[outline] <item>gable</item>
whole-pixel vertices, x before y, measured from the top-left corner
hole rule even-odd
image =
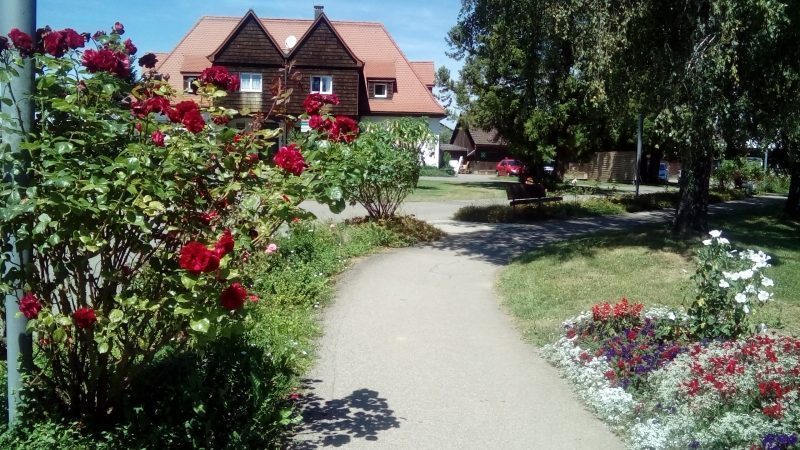
[[[268,35],[254,14],[248,14],[228,38],[212,56],[214,64],[237,64],[260,65],[284,65],[284,55],[276,46],[272,38]]]
[[[357,67],[361,64],[352,54],[346,45],[339,37],[333,29],[329,21],[324,20],[324,16],[314,24],[296,46],[290,57],[298,66],[339,67]]]

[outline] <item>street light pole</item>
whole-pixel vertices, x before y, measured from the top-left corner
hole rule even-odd
[[[643,142],[643,115],[641,112],[638,114],[637,125],[637,139],[636,164],[634,169],[635,183],[635,196],[639,196],[640,191],[641,177],[641,162]]]
[[[26,59],[24,67],[18,70],[18,76],[14,77],[7,83],[0,84],[0,97],[12,100],[10,105],[0,104],[3,112],[9,115],[11,119],[2,130],[0,145],[10,146],[11,154],[14,155],[15,164],[5,164],[4,169],[4,180],[14,183],[23,196],[28,183],[27,172],[30,162],[29,153],[21,151],[20,145],[33,122],[33,106],[30,98],[33,88],[33,65],[30,59]],[[5,296],[5,309],[8,380],[8,407],[9,425],[13,426],[17,420],[17,407],[19,400],[19,392],[22,386],[20,365],[24,368],[32,366],[32,349],[31,336],[26,332],[27,319],[20,314],[17,301],[23,295],[22,286],[15,286],[16,290]],[[1,0],[0,5],[0,33],[6,34],[13,28],[17,28],[31,36],[35,37],[36,9],[36,0]],[[8,251],[6,266],[2,268],[5,274],[13,266],[22,268],[31,263],[31,250],[18,245],[13,235],[2,236],[5,244],[2,251]],[[12,130],[5,130],[6,126]]]

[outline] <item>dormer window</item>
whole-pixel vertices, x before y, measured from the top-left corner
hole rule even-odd
[[[184,92],[187,93],[196,93],[197,88],[194,84],[194,82],[199,78],[196,76],[184,76]]]
[[[388,96],[388,84],[386,83],[375,83],[374,86],[374,97],[377,98],[387,98]]]
[[[310,93],[333,94],[333,87],[332,76],[311,76],[311,88]]]

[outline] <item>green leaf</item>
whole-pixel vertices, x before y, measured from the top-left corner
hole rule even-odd
[[[109,318],[110,322],[115,323],[121,322],[123,318],[123,313],[121,310],[117,309],[113,309],[109,314]]]
[[[66,316],[60,316],[56,321],[59,325],[64,326],[71,326],[72,324],[72,320],[70,317]]]
[[[183,285],[186,289],[192,289],[197,283],[197,278],[187,273],[185,273],[181,275],[181,281]]]
[[[190,326],[193,331],[200,333],[208,333],[211,324],[208,318],[204,318],[199,320],[194,320],[190,322]]]
[[[108,342],[104,341],[98,344],[98,351],[100,354],[104,354],[108,352],[109,350],[109,346]]]

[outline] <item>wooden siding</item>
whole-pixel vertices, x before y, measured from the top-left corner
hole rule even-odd
[[[344,43],[339,40],[327,21],[321,20],[298,45],[293,54],[292,57],[296,65],[300,67],[357,67],[358,63],[349,53]]]
[[[568,172],[572,173],[577,178],[583,178],[583,173],[587,179],[606,182],[610,181],[623,182],[631,182],[634,178],[635,152],[627,152],[609,151],[610,152],[596,152],[588,163],[577,164],[573,163],[569,164]]]
[[[289,103],[288,112],[294,115],[298,115],[303,112],[303,102],[308,94],[310,93],[312,76],[332,76],[333,92],[340,98],[340,104],[334,107],[332,111],[336,115],[359,116],[359,110],[358,106],[359,96],[359,92],[360,72],[356,69],[299,69],[301,76],[300,80],[297,84],[290,86],[295,89]]]
[[[474,147],[467,133],[464,128],[458,127],[455,131],[453,138],[451,139],[451,143],[458,146],[472,150]]]
[[[239,110],[248,109],[252,112],[269,110],[272,105],[272,99],[273,95],[272,88],[277,77],[282,76],[279,68],[268,68],[238,65],[236,66],[225,66],[228,71],[237,75],[242,72],[249,73],[260,73],[262,76],[262,92],[232,92],[218,101],[218,105]]]
[[[391,81],[369,80],[367,83],[368,86],[367,91],[369,98],[375,98],[382,99],[391,100],[395,91],[395,82]],[[374,92],[374,88],[376,84],[383,84],[387,85],[387,97],[375,97]]]
[[[214,61],[215,65],[232,65],[239,64],[284,66],[284,56],[275,46],[257,22],[255,17],[251,16],[247,18],[243,26],[239,28],[217,55]]]

